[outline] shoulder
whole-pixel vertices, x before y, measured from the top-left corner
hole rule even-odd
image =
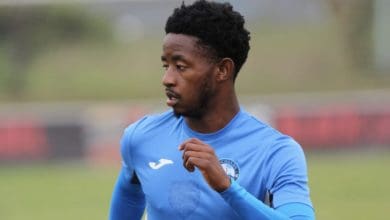
[[[244,127],[247,129],[251,129],[253,133],[255,133],[258,138],[260,138],[263,143],[266,143],[267,146],[272,147],[290,146],[299,147],[299,144],[291,137],[287,135],[282,133],[271,125],[244,111],[243,110],[240,116],[242,125],[239,127]]]
[[[235,127],[239,127],[243,129],[256,130],[262,129],[261,130],[262,132],[267,131],[270,126],[264,122],[257,118],[251,114],[242,109],[238,115],[236,119],[235,117]]]
[[[250,114],[243,111],[242,118],[244,119],[246,127],[250,127],[248,128],[253,130],[251,131],[256,134],[256,139],[260,141],[263,147],[265,147],[261,149],[266,149],[269,159],[281,162],[287,160],[292,157],[303,157],[303,152],[302,148],[298,142],[294,138],[284,134],[275,128]]]
[[[270,127],[268,128],[271,134],[269,138],[272,140],[270,140],[269,149],[268,147],[269,152],[268,157],[269,155],[270,160],[274,161],[274,164],[279,164],[279,166],[283,166],[283,164],[292,162],[293,161],[298,162],[298,161],[302,162],[305,161],[305,158],[303,150],[301,146],[294,138],[282,133],[274,128]]]
[[[172,127],[172,123],[176,123],[179,119],[174,115],[172,111],[168,111],[160,114],[153,114],[147,115],[141,118],[135,122],[126,127],[123,133],[121,140],[121,151],[122,155],[129,155],[131,146],[136,146],[137,144],[142,142],[142,140],[147,139],[152,137],[160,131]]]
[[[152,127],[156,127],[169,121],[171,121],[175,119],[175,117],[172,111],[168,111],[163,113],[158,114],[154,114],[146,115],[135,122],[129,125],[125,130],[125,134],[132,133],[138,131],[142,131],[143,129],[147,129]]]
[[[130,138],[131,139],[134,135],[146,133],[154,129],[163,127],[170,126],[170,124],[175,122],[179,119],[175,117],[175,116],[172,111],[166,111],[166,112],[158,114],[153,114],[147,115],[141,118],[135,122],[129,125],[124,131],[124,137]]]
[[[303,150],[300,144],[291,137],[282,133],[275,129],[271,127],[269,127],[271,135],[268,137],[270,140],[267,149],[267,165],[269,169],[270,174],[268,175],[273,177],[272,179],[278,178],[282,176],[301,176],[304,180],[306,177],[307,167],[305,155]]]

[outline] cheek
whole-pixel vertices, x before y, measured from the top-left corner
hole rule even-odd
[[[212,83],[209,78],[205,78],[201,81],[198,81],[195,86],[194,85],[191,89],[191,94],[189,98],[194,102],[194,103],[199,104],[199,102],[203,102],[206,97],[212,96],[213,92],[213,87]]]
[[[200,80],[195,78],[195,77],[190,78],[192,77],[184,78],[185,77],[181,78],[179,83],[178,84],[180,88],[181,86],[182,95],[186,96],[188,98],[192,98],[190,97],[196,95],[198,91],[201,86],[201,82]]]
[[[189,85],[184,89],[186,89],[187,97],[189,100],[193,100],[194,101],[198,99],[199,94],[202,90],[202,88],[201,84],[197,84],[195,85]]]
[[[198,101],[203,94],[204,93],[212,93],[213,87],[214,89],[213,78],[213,73],[211,68],[205,68],[203,69],[199,69],[187,75],[189,77],[187,78],[181,78],[182,91],[183,91],[182,95],[185,96],[187,100]]]
[[[182,104],[186,105],[187,106],[196,106],[200,100],[200,97],[203,89],[202,86],[201,82],[187,82],[182,84],[181,94],[181,98]]]

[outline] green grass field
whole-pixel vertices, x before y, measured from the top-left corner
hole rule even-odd
[[[80,164],[52,165],[41,165],[10,167],[0,167],[0,219],[11,220],[37,219],[41,220],[84,219],[107,219],[111,191],[117,174],[117,168],[111,167],[93,167],[85,165]],[[390,163],[390,152],[380,153],[360,153],[324,154],[314,153],[308,155],[308,161],[312,199],[316,209],[317,219],[323,220],[368,219],[388,219],[387,213],[390,208],[390,175],[389,171]]]
[[[334,220],[338,219],[342,220],[349,219],[360,220],[375,219],[380,220],[389,219],[387,214],[390,209],[390,174],[389,170],[390,166],[390,152],[380,153],[358,153],[348,154],[344,152],[340,155],[308,155],[310,183],[312,194],[312,199],[316,209],[317,219],[324,220],[330,219]]]

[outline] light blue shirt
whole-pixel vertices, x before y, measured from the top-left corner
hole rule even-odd
[[[183,117],[176,118],[171,110],[159,115],[147,116],[126,128],[121,143],[121,152],[123,160],[123,166],[114,191],[111,206],[110,219],[139,219],[143,212],[146,205],[149,220],[158,219],[221,219],[225,220],[236,219],[314,219],[314,214],[310,200],[306,164],[304,154],[300,146],[291,138],[284,135],[253,117],[242,110],[222,129],[213,133],[204,134],[193,131],[187,125]],[[228,189],[221,193],[216,192],[207,184],[199,170],[190,173],[183,167],[182,152],[178,150],[178,145],[190,138],[197,138],[213,147],[226,173],[230,176],[232,183]],[[266,200],[273,200],[270,206],[265,205]]]

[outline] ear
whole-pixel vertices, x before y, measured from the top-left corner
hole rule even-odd
[[[218,64],[218,70],[217,77],[217,81],[222,82],[222,81],[226,81],[230,79],[233,80],[234,78],[234,72],[235,66],[233,60],[229,58],[223,58]]]

